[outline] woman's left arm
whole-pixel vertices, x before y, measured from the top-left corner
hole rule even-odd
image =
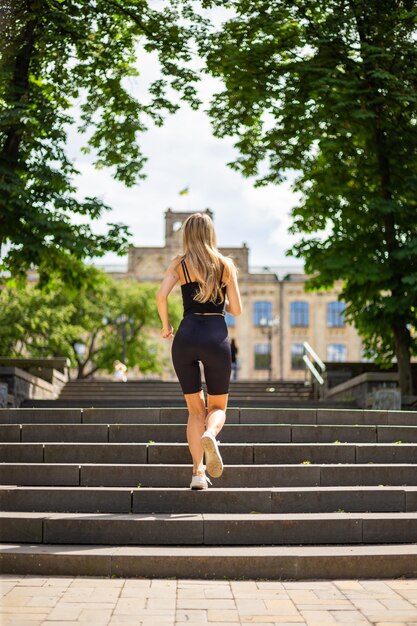
[[[168,309],[168,304],[167,299],[169,294],[179,279],[176,269],[178,262],[175,258],[166,271],[164,278],[156,296],[157,309],[162,323],[161,338],[170,338],[174,336],[172,326],[169,322]]]

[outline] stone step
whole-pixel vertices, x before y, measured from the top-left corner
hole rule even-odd
[[[417,426],[365,425],[320,425],[298,424],[226,424],[217,438],[223,443],[290,443],[331,443],[338,442],[365,443],[394,443],[398,441],[405,443],[417,443]],[[0,442],[44,442],[139,443],[146,443],[150,441],[168,443],[186,443],[186,430],[182,424],[28,424],[0,424]]]
[[[50,423],[59,424],[82,424],[82,409],[50,408],[51,409],[26,408],[2,408],[0,411],[0,424],[46,424]]]
[[[162,407],[167,408],[174,407],[184,409],[184,396],[172,399],[172,395],[169,399],[164,399],[156,398],[143,401],[139,398],[126,400],[125,398],[112,398],[106,399],[98,398],[66,400],[58,399],[54,400],[28,399],[24,400],[21,407],[28,408],[119,408],[146,408],[150,407],[155,408]],[[241,407],[250,408],[287,408],[298,409],[325,408],[338,409],[342,408],[349,409],[353,409],[357,408],[356,403],[351,401],[320,400],[306,399],[290,399],[273,398],[266,396],[255,401],[250,399],[242,398],[235,398],[229,395],[228,408],[237,408]]]
[[[367,486],[318,487],[244,488],[220,488],[212,487],[204,491],[198,491],[185,488],[62,487],[13,486],[1,486],[0,491],[0,511],[39,511],[99,513],[225,513],[311,513],[347,511],[348,512],[417,512],[417,486]]]
[[[168,400],[172,398],[178,399],[182,399],[182,404],[184,407],[184,400],[182,395],[168,394],[145,394],[127,393],[119,394],[121,395],[110,393],[101,393],[97,392],[97,395],[78,394],[61,396],[59,399],[64,400],[82,400],[84,397],[86,400],[93,399],[103,400],[107,399],[112,401],[119,398],[123,400],[134,400],[139,399],[142,403],[142,404],[148,400]],[[236,401],[240,398],[253,401],[263,401],[267,402],[269,397],[262,393],[263,394],[250,393],[252,394],[233,395],[229,396]],[[288,393],[284,394],[274,394],[274,399],[292,399],[296,401],[310,398],[307,394],[302,394],[295,392],[292,394]]]
[[[187,487],[190,481],[190,465],[176,465],[174,469],[171,465],[153,464],[114,464],[18,463],[0,463],[0,484],[5,485],[83,486],[150,487]],[[282,465],[229,465],[223,475],[214,481],[215,487],[280,487],[295,486],[390,485],[414,485],[416,481],[416,464],[316,464],[304,465],[284,464]]]
[[[221,444],[221,453],[225,465],[302,464],[329,463],[381,463],[386,464],[417,463],[417,444],[349,443],[276,443],[268,444],[238,443],[228,444]],[[90,463],[111,464],[115,463],[132,464],[167,464],[174,465],[190,463],[191,459],[187,443],[91,443],[79,442],[75,447],[73,443],[38,443],[16,442],[14,443],[0,443],[0,458],[3,462],[18,463]]]
[[[173,383],[141,384],[136,381],[128,381],[122,385],[118,382],[109,381],[105,383],[86,382],[82,384],[78,384],[74,382],[69,382],[63,387],[62,391],[73,391],[86,392],[90,390],[107,390],[125,392],[130,391],[151,392],[159,393],[163,391],[172,393],[181,392],[181,388],[178,382]],[[230,392],[237,393],[260,392],[273,394],[283,390],[296,391],[308,391],[311,386],[296,382],[281,383],[269,383],[263,380],[262,384],[237,382],[239,383],[230,382]],[[203,379],[202,386],[206,391],[206,385]]]
[[[168,380],[164,380],[155,375],[156,376],[150,376],[138,378],[131,378],[128,382],[140,385],[145,384],[179,384],[173,377]],[[99,376],[95,376],[91,378],[81,378],[71,379],[71,384],[90,385],[88,384],[94,383],[113,382],[109,377]],[[262,379],[245,378],[241,377],[237,382],[233,381],[233,384],[241,385],[242,384],[259,384],[268,382],[266,378]],[[286,379],[274,378],[271,382],[278,383],[287,383],[301,382],[293,379]],[[120,384],[120,382],[114,382],[114,384]]]
[[[154,406],[117,406],[93,406],[61,408],[52,404],[34,409],[0,410],[0,541],[5,542],[0,551],[0,571],[23,573],[33,567],[33,572],[66,573],[73,568],[76,576],[102,568],[117,574],[121,568],[147,576],[181,575],[192,577],[206,567],[205,575],[247,576],[282,577],[282,571],[299,579],[309,571],[314,579],[323,571],[345,578],[374,570],[377,576],[417,575],[417,460],[417,411],[370,411],[325,407],[321,405],[270,407],[257,401],[258,407],[246,406],[244,399],[228,409],[226,425],[219,437],[226,471],[206,492],[190,491],[191,461],[186,440],[187,413],[182,399],[179,407],[170,398],[164,407],[160,397]],[[173,554],[191,555],[185,560],[172,558]],[[118,392],[128,388],[118,384]]]
[[[181,388],[178,382],[161,382],[155,381],[154,383],[129,380],[122,385],[118,382],[110,381],[101,382],[89,381],[82,382],[72,381],[68,382],[64,387],[62,391],[72,391],[85,392],[91,390],[120,391],[122,392],[136,390],[143,392],[149,391],[156,392],[166,391],[171,393],[177,391],[181,392]],[[299,382],[295,381],[281,382],[283,381],[235,382],[231,382],[230,387],[230,391],[235,393],[256,391],[259,392],[276,393],[284,390],[295,391],[308,391],[311,386],[305,385],[303,381]],[[203,380],[203,388],[207,387]]]
[[[68,389],[87,389],[96,387],[101,388],[105,387],[117,389],[123,387],[127,388],[150,389],[181,389],[177,380],[165,381],[158,380],[148,381],[137,379],[129,379],[123,385],[119,381],[107,380],[72,380],[67,382],[65,388]],[[263,389],[272,388],[276,389],[285,388],[304,388],[309,386],[302,381],[289,380],[287,381],[275,380],[269,381],[265,379],[264,380],[238,381],[230,381],[230,387],[233,389]],[[203,379],[203,387],[205,383]]]
[[[378,425],[417,426],[417,411],[401,411],[329,409],[313,408],[308,409],[256,408],[235,407],[227,409],[227,423],[256,424],[307,424],[342,425]],[[90,423],[148,424],[153,423],[168,424],[172,423],[185,424],[188,417],[187,411],[184,407],[150,408],[83,408],[74,409],[56,408],[42,408],[0,409],[0,424],[49,423],[75,424]]]
[[[0,545],[0,570],[5,574],[49,576],[85,576],[167,578],[213,579],[236,578],[243,579],[300,580],[319,579],[326,580],[343,579],[417,577],[417,545],[399,544],[308,546],[280,546],[230,547],[196,546],[192,547],[124,546],[115,545],[105,546],[75,544],[68,546],[53,544],[26,544],[6,543]]]
[[[153,387],[146,387],[126,384],[122,385],[118,384],[96,385],[91,384],[88,386],[75,387],[69,386],[64,387],[61,393],[61,397],[71,395],[79,395],[83,394],[88,395],[105,393],[109,395],[114,393],[119,395],[126,394],[165,395],[171,395],[175,393],[182,395],[181,389],[179,386],[167,388],[166,386]],[[244,386],[238,387],[234,387],[230,389],[230,395],[246,395],[269,394],[273,395],[284,394],[297,394],[308,395],[311,389],[302,385],[289,385],[270,388],[265,386],[253,387]]]
[[[349,513],[269,514],[262,513],[250,514],[138,514],[40,513],[11,512],[0,512],[0,542],[11,542],[56,544],[151,545],[279,545],[344,544],[413,543],[417,541],[417,513]]]
[[[60,400],[72,400],[96,398],[101,400],[106,399],[112,400],[116,398],[131,400],[139,399],[142,401],[157,399],[161,400],[173,398],[181,398],[184,402],[182,394],[174,394],[170,393],[162,394],[153,394],[140,393],[140,395],[136,392],[116,394],[109,392],[96,392],[96,395],[86,394],[77,394],[79,393],[61,395]],[[248,394],[235,394],[230,396],[231,398],[236,399],[243,398],[241,399],[261,400],[265,399],[267,402],[268,396],[264,393],[252,393]],[[289,393],[288,392],[284,394],[274,394],[274,398],[294,399],[294,400],[310,398],[308,394],[300,394],[299,392]]]

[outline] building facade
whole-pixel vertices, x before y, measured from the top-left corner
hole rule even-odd
[[[242,315],[235,318],[227,313],[226,318],[230,337],[235,339],[238,349],[239,379],[266,379],[299,380],[305,378],[305,366],[302,359],[304,342],[308,342],[323,361],[362,361],[362,342],[355,329],[344,322],[343,315],[344,304],[338,300],[340,284],[330,291],[306,292],[304,287],[307,277],[300,273],[288,272],[283,268],[249,268],[249,248],[244,242],[241,247],[218,247],[223,254],[232,258],[237,268],[243,308]],[[128,256],[128,277],[139,281],[160,282],[173,257],[181,251],[181,226],[191,212],[175,212],[168,208],[165,214],[165,242],[163,247],[131,247]],[[175,377],[173,369],[167,368],[166,377]],[[164,345],[168,356],[170,344]],[[180,294],[179,284],[173,289]],[[207,213],[213,218],[213,213],[207,209]]]

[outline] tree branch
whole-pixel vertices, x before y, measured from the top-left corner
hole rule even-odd
[[[84,378],[88,378],[89,377],[97,371],[99,370],[99,366],[95,366],[94,368],[90,370],[87,374],[85,374]]]
[[[146,26],[139,18],[135,13],[126,8],[122,6],[115,0],[105,0],[106,3],[118,9],[122,13],[130,17],[142,30],[151,40],[154,37],[155,33],[152,33]]]
[[[85,366],[91,358],[93,351],[95,341],[100,330],[100,328],[95,328],[97,329],[93,331],[90,336],[90,340],[89,345],[87,351],[87,355],[83,363],[83,366]]]

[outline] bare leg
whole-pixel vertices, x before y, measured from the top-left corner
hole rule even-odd
[[[216,437],[223,427],[226,419],[226,412],[228,400],[228,394],[221,395],[208,395],[208,407],[206,421],[206,430],[209,431]]]
[[[188,445],[193,462],[193,474],[204,473],[203,458],[203,449],[201,445],[201,438],[205,430],[205,426],[206,410],[204,398],[204,392],[201,391],[193,394],[184,394],[188,409],[187,436]]]

